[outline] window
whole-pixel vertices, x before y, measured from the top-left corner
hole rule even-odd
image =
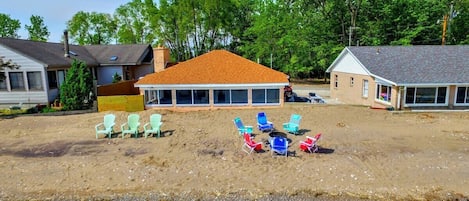
[[[435,98],[436,88],[417,88],[416,95],[416,99],[415,103],[433,103],[435,102]]]
[[[415,104],[422,105],[429,104],[446,104],[447,91],[447,87],[419,87],[421,88],[413,87],[409,87],[406,90],[405,104]]]
[[[338,86],[338,75],[334,75],[334,87],[337,88]]]
[[[57,78],[58,86],[59,87],[64,83],[65,79],[65,74],[66,74],[64,70],[59,70],[58,72],[57,70],[58,80]]]
[[[209,91],[207,90],[177,90],[176,93],[176,103],[179,104],[209,104],[209,95],[208,97]]]
[[[247,104],[248,102],[248,90],[246,89],[238,89],[234,90],[213,90],[214,104],[217,105],[221,105],[240,104]]]
[[[391,86],[381,85],[382,84],[377,84],[376,99],[387,102],[391,102]]]
[[[30,90],[43,90],[41,74],[41,72],[27,72],[28,88]]]
[[[191,90],[177,90],[176,93],[176,103],[179,104],[192,104],[192,95]]]
[[[232,104],[247,104],[248,102],[248,90],[244,89],[239,89],[241,90],[231,90]]]
[[[25,90],[25,86],[24,81],[23,72],[10,72],[9,75],[11,89],[12,91]]]
[[[266,90],[264,89],[253,89],[252,92],[252,103],[265,103],[266,101]]]
[[[0,91],[6,91],[7,89],[6,83],[6,79],[2,79],[4,80],[0,80]]]
[[[57,76],[55,71],[47,71],[48,81],[49,89],[56,89],[58,86],[57,80]]]
[[[207,90],[193,90],[193,94],[194,104],[209,104],[209,91]]]
[[[230,94],[230,90],[215,90],[213,91],[214,95],[214,104],[230,104],[231,97]]]
[[[118,56],[111,56],[109,59],[109,61],[117,61],[118,60]]]
[[[408,104],[414,104],[415,102],[415,88],[407,88],[406,90],[406,94],[405,103]]]
[[[145,103],[149,105],[168,105],[172,104],[172,99],[171,90],[146,90],[145,93]]]
[[[368,84],[368,80],[363,80],[363,85],[362,96],[366,98],[368,97],[368,90],[369,86]]]
[[[469,104],[469,87],[457,87],[456,94],[456,104]]]
[[[267,89],[267,103],[279,103],[280,101],[280,93],[279,89]]]
[[[257,104],[274,103],[278,103],[280,102],[279,97],[280,97],[279,94],[280,94],[279,89],[253,89],[252,92],[252,99],[253,104]]]
[[[350,77],[350,86],[353,87],[354,83],[354,78],[352,77]]]

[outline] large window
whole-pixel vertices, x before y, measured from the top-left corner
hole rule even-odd
[[[377,87],[376,99],[387,102],[391,102],[391,86],[389,86],[378,84]]]
[[[279,103],[279,89],[253,89],[252,92],[252,98],[253,104],[258,104],[275,103]]]
[[[214,103],[216,105],[220,105],[239,104],[247,104],[248,102],[248,90],[246,89],[238,89],[236,90],[215,90],[213,91]]]
[[[469,87],[457,87],[456,94],[456,104],[469,104]]]
[[[11,90],[14,91],[25,90],[25,86],[24,81],[23,72],[10,72],[9,75]]]
[[[208,98],[209,91],[207,90],[177,90],[176,93],[176,103],[179,104],[209,104],[209,96]]]
[[[42,80],[41,76],[41,72],[27,72],[28,86],[29,90],[43,90]]]
[[[408,87],[406,90],[406,94],[405,103],[408,104],[446,104],[447,88],[448,87]]]
[[[167,105],[172,104],[172,99],[171,90],[146,90],[145,93],[145,103],[148,105]]]

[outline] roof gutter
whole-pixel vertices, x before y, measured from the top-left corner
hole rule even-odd
[[[240,88],[238,89],[255,88],[282,88],[289,84],[286,82],[284,83],[273,83],[251,84],[134,84],[135,87],[153,89],[206,89],[210,88],[229,89],[235,89]]]

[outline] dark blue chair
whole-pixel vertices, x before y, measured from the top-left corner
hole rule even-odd
[[[258,129],[263,132],[270,132],[274,130],[274,126],[272,122],[268,121],[266,114],[263,112],[259,112],[257,116],[257,121]]]

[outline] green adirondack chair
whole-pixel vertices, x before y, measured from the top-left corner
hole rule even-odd
[[[100,123],[95,126],[96,134],[96,138],[98,139],[100,134],[108,135],[108,138],[111,138],[113,133],[114,133],[114,128],[113,130],[115,123],[115,115],[113,114],[106,114],[104,117],[104,121],[101,123]]]
[[[128,116],[128,121],[125,123],[121,125],[122,137],[123,138],[124,138],[126,134],[130,134],[132,138],[132,135],[135,135],[135,137],[138,137],[140,122],[139,123],[140,116],[137,114],[131,114],[129,115]]]
[[[160,130],[162,124],[164,124],[161,121],[162,115],[160,114],[152,114],[150,117],[150,122],[145,124],[143,127],[144,127],[144,134],[146,139],[150,134],[157,134],[158,139],[160,136],[161,131]]]

